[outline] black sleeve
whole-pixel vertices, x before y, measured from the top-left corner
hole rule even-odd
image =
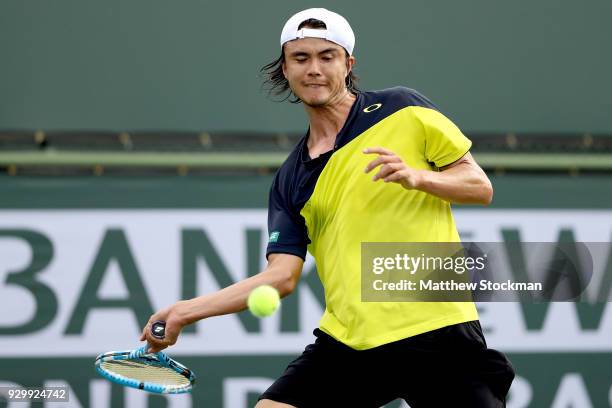
[[[279,172],[274,179],[270,192],[268,210],[268,244],[266,253],[266,257],[273,253],[285,253],[295,255],[305,259],[307,248],[309,241],[305,224],[303,217],[294,209],[290,199],[290,181]]]

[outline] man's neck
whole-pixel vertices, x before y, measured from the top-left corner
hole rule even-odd
[[[316,107],[304,106],[309,117],[310,129],[308,143],[308,147],[324,145],[329,143],[333,146],[336,137],[344,125],[346,121],[352,106],[356,98],[356,96],[348,91],[343,95],[337,101],[323,107]]]

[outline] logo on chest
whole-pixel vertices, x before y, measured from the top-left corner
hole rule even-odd
[[[382,107],[382,103],[375,103],[363,109],[364,114],[365,113],[369,113],[377,110]]]

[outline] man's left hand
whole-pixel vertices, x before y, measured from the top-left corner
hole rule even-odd
[[[377,154],[378,157],[369,163],[365,169],[365,173],[368,173],[379,166],[381,166],[379,171],[374,176],[372,180],[375,181],[381,179],[385,182],[394,182],[401,185],[408,190],[419,189],[422,183],[422,170],[413,169],[405,164],[400,157],[393,152],[381,147],[371,147],[363,150],[363,154]]]

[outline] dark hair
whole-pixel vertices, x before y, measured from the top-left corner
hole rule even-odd
[[[301,103],[301,101],[291,90],[288,81],[283,75],[282,64],[285,59],[284,46],[280,57],[273,61],[265,65],[260,69],[260,73],[265,77],[262,86],[268,93],[268,95],[281,95],[287,92],[287,95],[279,101],[284,101],[288,99],[292,103]],[[351,70],[345,78],[345,83],[348,90],[355,94],[360,92],[356,84],[359,79]],[[326,29],[325,22],[315,19],[307,19],[298,26],[298,30],[304,27],[318,29]],[[347,51],[344,49],[347,60],[350,57]]]

